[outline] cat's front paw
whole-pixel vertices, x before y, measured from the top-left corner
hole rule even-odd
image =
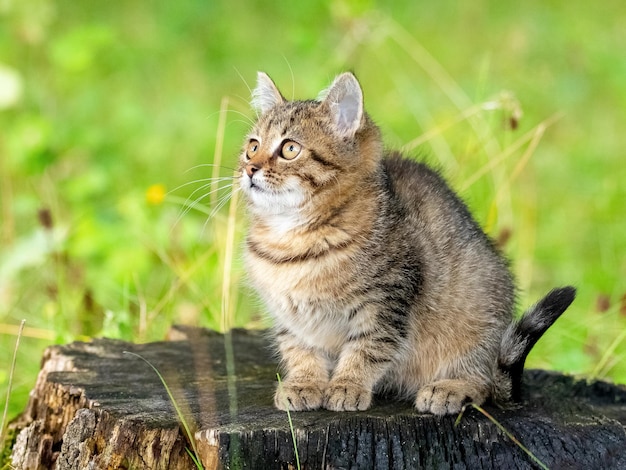
[[[274,398],[275,407],[286,412],[287,408],[291,411],[306,411],[319,409],[322,405],[323,401],[324,393],[323,389],[317,384],[313,382],[294,382],[286,381],[278,385]]]
[[[415,404],[418,411],[423,412],[428,412],[437,415],[455,414],[460,412],[466,404],[471,403],[482,404],[486,397],[486,392],[477,387],[473,384],[460,380],[442,380],[420,388],[418,392]]]
[[[340,381],[336,382],[331,382],[325,391],[324,406],[325,408],[332,411],[363,411],[370,407],[372,399],[372,391],[363,388],[357,383]]]

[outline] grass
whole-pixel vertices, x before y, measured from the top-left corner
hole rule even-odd
[[[246,225],[236,203],[223,209],[242,139],[250,124],[249,90],[258,69],[267,71],[290,97],[314,97],[339,71],[354,69],[363,84],[367,110],[381,126],[388,145],[421,154],[440,167],[492,236],[503,241],[520,285],[520,307],[526,307],[555,285],[574,284],[580,289],[576,302],[537,345],[526,364],[626,382],[626,242],[623,203],[626,199],[626,174],[620,137],[626,122],[626,67],[621,57],[626,41],[623,31],[626,9],[615,0],[598,8],[579,0],[560,5],[533,0],[518,6],[491,1],[479,4],[356,1],[300,2],[295,6],[234,1],[142,2],[124,5],[91,1],[19,0],[0,6],[0,285],[0,349],[8,351],[15,342],[19,321],[26,318],[7,415],[14,416],[25,407],[45,345],[102,335],[140,342],[161,339],[172,322],[216,328],[264,326],[263,316],[243,282],[238,251]],[[2,357],[0,367],[0,402],[5,402],[11,359]]]
[[[526,447],[509,431],[498,421],[494,417],[481,407],[473,403],[469,405],[471,406],[482,414],[490,421],[505,435],[517,446],[525,453],[526,453],[531,460],[543,470],[548,470],[548,467],[540,460]],[[455,422],[455,428],[459,424],[466,409],[466,407],[464,407],[459,414]]]
[[[2,417],[0,421],[0,443],[4,443],[5,437],[5,432],[7,421],[7,415],[9,407],[9,401],[12,388],[13,378],[15,370],[16,358],[19,347],[19,343],[23,330],[25,321],[22,319],[18,330],[13,353],[11,365],[9,372],[8,382],[4,409],[2,413]]]
[[[184,404],[175,398],[165,379],[156,367],[149,361],[139,354],[128,351],[124,351],[124,354],[132,355],[146,363],[156,374],[161,382],[167,393],[168,397],[174,408],[184,435],[192,449],[186,448],[187,452],[197,469],[202,470],[204,468],[200,460],[199,454],[196,442],[195,431],[196,431],[195,426],[191,427],[186,417],[191,415],[187,410],[183,410]]]
[[[287,402],[287,398],[285,398],[286,412],[292,440],[293,444],[295,457],[296,461],[296,469],[299,470],[301,468],[295,430],[291,416],[289,408],[289,403]],[[282,389],[283,384],[282,383],[281,377],[279,373],[276,374],[278,383],[278,387]]]

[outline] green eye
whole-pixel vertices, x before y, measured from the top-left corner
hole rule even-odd
[[[259,142],[256,140],[252,139],[248,144],[246,150],[246,155],[248,159],[250,159],[254,157],[257,153],[259,148]]]
[[[294,141],[288,141],[283,144],[281,151],[281,155],[284,159],[291,160],[297,157],[300,153],[302,148],[301,145]]]

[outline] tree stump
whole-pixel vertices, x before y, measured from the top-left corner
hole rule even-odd
[[[41,371],[25,412],[11,425],[17,433],[12,455],[14,467],[26,469],[185,469],[196,468],[187,450],[192,448],[182,432],[176,412],[161,380],[148,364],[125,350],[141,355],[160,371],[191,431],[203,468],[297,469],[297,462],[288,415],[272,407],[277,368],[263,332],[237,330],[226,336],[196,328],[177,327],[172,330],[169,341],[141,344],[105,339],[49,347],[44,354]],[[417,413],[410,404],[377,397],[373,407],[367,412],[339,413],[324,411],[291,413],[300,468],[312,469],[408,469],[421,468],[470,469],[512,469],[541,468],[539,464],[495,424],[474,408],[467,409],[456,426],[454,416],[438,417]],[[589,383],[562,374],[536,370],[526,371],[522,407],[510,411],[487,406],[486,410],[541,462],[551,469],[626,469],[626,388],[599,381]]]

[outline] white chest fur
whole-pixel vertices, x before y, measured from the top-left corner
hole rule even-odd
[[[285,263],[278,266],[269,261],[260,259],[249,253],[247,257],[248,271],[251,280],[267,307],[276,325],[289,330],[301,339],[307,345],[325,350],[330,355],[337,354],[349,336],[358,333],[361,327],[349,318],[349,311],[357,301],[340,295],[341,287],[347,285],[348,279],[347,273],[339,274],[336,270],[336,260],[328,259],[317,259],[303,262]]]

